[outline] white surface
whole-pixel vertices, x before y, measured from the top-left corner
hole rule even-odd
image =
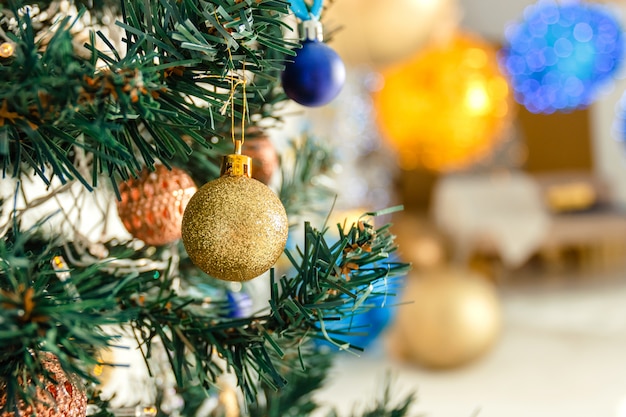
[[[380,393],[386,375],[389,371],[394,378],[393,386],[398,393],[394,397],[400,399],[404,393],[415,391],[419,397],[410,416],[449,417],[468,417],[476,415],[482,417],[626,417],[626,315],[623,308],[626,297],[626,282],[598,285],[588,282],[578,286],[536,291],[517,291],[503,294],[505,326],[499,342],[492,351],[478,361],[463,368],[444,371],[431,371],[390,359],[381,347],[359,358],[344,355],[338,356],[329,383],[316,397],[325,404],[336,406],[341,416],[348,416],[353,409],[361,409]],[[618,275],[626,276],[625,270]]]

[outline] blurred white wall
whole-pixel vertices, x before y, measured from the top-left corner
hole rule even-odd
[[[614,134],[613,127],[616,120],[616,105],[626,90],[626,63],[624,63],[619,77],[612,90],[598,100],[591,108],[592,117],[594,160],[597,173],[609,180],[613,187],[617,202],[626,209],[626,140],[622,141]],[[626,31],[626,4],[620,2],[613,5],[621,20],[622,26]]]
[[[594,104],[591,109],[592,119],[594,160],[596,172],[611,183],[617,203],[622,207],[626,209],[626,142],[617,141],[618,139],[612,130],[615,122],[616,108],[616,104],[626,90],[626,80],[623,78],[617,81],[613,90]]]
[[[518,19],[522,14],[525,7],[536,2],[530,0],[458,0],[462,11],[462,26],[491,40],[497,42],[502,41],[505,27],[507,23]]]

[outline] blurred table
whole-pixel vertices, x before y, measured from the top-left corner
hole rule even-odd
[[[498,255],[506,267],[516,267],[521,265],[540,248],[547,235],[550,224],[550,217],[545,207],[536,183],[529,175],[519,172],[510,172],[500,175],[450,175],[439,180],[435,187],[431,214],[436,225],[451,240],[454,260],[466,263],[476,250],[489,250]]]

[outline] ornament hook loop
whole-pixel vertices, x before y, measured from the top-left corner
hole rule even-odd
[[[304,0],[290,0],[290,7],[293,12],[297,17],[303,21],[306,21],[312,18],[319,19],[323,8],[324,0],[314,0],[312,6],[309,8]]]
[[[323,33],[323,28],[321,22],[316,18],[313,15],[311,19],[302,21],[300,25],[300,31],[302,40],[310,40],[322,42],[324,40]]]

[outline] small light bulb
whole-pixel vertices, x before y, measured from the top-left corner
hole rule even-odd
[[[14,52],[14,46],[13,44],[8,42],[3,42],[5,43],[0,44],[0,57],[3,58],[8,58],[12,56]]]

